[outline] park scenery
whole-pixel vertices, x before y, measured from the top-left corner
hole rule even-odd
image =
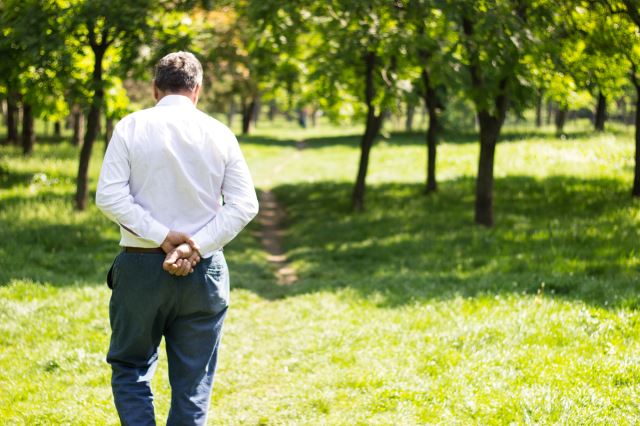
[[[258,217],[224,249],[231,273],[232,292],[209,414],[211,425],[488,425],[521,424],[629,425],[640,423],[640,24],[638,0],[294,0],[2,0],[0,4],[0,425],[116,425],[106,356],[110,334],[106,273],[119,250],[119,228],[100,213],[94,203],[97,178],[113,127],[125,114],[154,105],[151,87],[154,62],[178,49],[193,52],[204,65],[204,85],[198,107],[233,128],[249,165],[262,207]],[[171,399],[163,348],[153,383],[158,424],[164,424]]]

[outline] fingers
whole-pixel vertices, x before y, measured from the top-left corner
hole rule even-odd
[[[165,271],[173,275],[178,276],[185,276],[193,272],[193,267],[195,264],[191,258],[185,259],[178,258],[178,253],[174,250],[168,254],[164,261],[162,266]]]
[[[193,271],[191,264],[191,262],[186,259],[179,259],[176,263],[178,270],[176,274],[176,275],[181,276],[185,276],[191,272]]]
[[[191,266],[195,267],[200,260],[200,257],[197,252],[195,252],[191,254],[191,255],[187,260],[190,262]]]

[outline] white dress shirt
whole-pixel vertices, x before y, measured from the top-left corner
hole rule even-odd
[[[120,245],[147,248],[160,246],[170,229],[190,234],[198,244],[203,257],[207,257],[233,239],[258,212],[258,202],[250,173],[236,138],[228,127],[197,109],[189,98],[181,95],[169,95],[162,98],[154,107],[136,112],[125,117],[116,125],[103,162],[96,194],[96,205],[106,216],[120,225],[121,236]]]

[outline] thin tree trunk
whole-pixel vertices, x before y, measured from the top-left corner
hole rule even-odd
[[[424,103],[429,115],[429,126],[426,133],[427,151],[427,178],[425,192],[428,194],[437,191],[436,168],[437,140],[440,126],[439,122],[438,111],[437,112],[439,101],[435,90],[431,85],[430,76],[426,67],[422,68],[422,77],[425,90],[424,93]]]
[[[252,98],[250,102],[247,103],[243,98],[242,107],[242,134],[245,135],[249,134],[251,127],[253,112],[255,105],[255,99]]]
[[[635,197],[640,197],[640,79],[637,78],[636,73],[636,68],[635,64],[632,64],[632,68],[631,79],[636,91],[635,118],[635,156],[634,179],[632,194]]]
[[[535,126],[539,129],[542,125],[542,93],[539,91],[537,95],[536,101],[535,120]]]
[[[8,121],[9,121],[8,117],[8,113],[3,103],[0,108],[4,117],[4,123],[7,127],[7,137],[3,138],[5,139],[0,140],[0,145],[6,145],[9,143],[8,136]]]
[[[307,110],[306,108],[299,108],[297,111],[298,119],[298,123],[301,128],[307,128],[307,119],[308,115]]]
[[[235,100],[231,97],[228,108],[227,113],[227,117],[228,127],[232,127],[233,121],[236,111],[236,105]]]
[[[413,125],[415,113],[415,106],[412,102],[408,102],[406,103],[407,107],[405,125],[405,131],[408,132],[412,132],[413,130]]]
[[[22,146],[24,155],[30,155],[33,151],[35,140],[34,124],[34,120],[32,106],[25,102],[23,105],[23,111],[22,134]]]
[[[594,125],[595,130],[600,132],[604,131],[605,127],[606,115],[606,97],[600,92],[598,97],[597,108],[596,106]]]
[[[16,94],[9,91],[7,95],[7,143],[17,144],[19,140],[18,123],[18,111],[17,98]]]
[[[72,144],[75,146],[80,146],[82,142],[82,136],[84,133],[84,115],[82,109],[77,104],[73,108],[72,117],[73,125],[73,129]]]
[[[476,185],[475,219],[476,223],[490,227],[494,225],[493,210],[493,197],[494,165],[495,149],[501,127],[500,120],[490,115],[486,112],[480,112],[478,115],[480,126],[480,152]]]
[[[276,112],[277,114],[277,109],[275,100],[271,100],[269,103],[268,118],[270,122],[273,122],[275,118]]]
[[[367,118],[365,131],[361,139],[361,152],[358,171],[355,184],[352,195],[352,207],[354,211],[364,211],[364,198],[366,186],[366,177],[368,168],[369,156],[372,145],[379,132],[385,116],[385,111],[381,111],[376,115],[373,101],[375,96],[374,75],[377,59],[375,52],[370,51],[365,56],[365,99],[367,106]]]
[[[103,70],[103,57],[108,45],[106,41],[106,31],[103,31],[102,43],[99,45],[95,43],[95,38],[92,44],[95,59],[92,80],[94,90],[94,94],[89,111],[87,123],[87,128],[82,148],[81,147],[77,181],[76,208],[83,211],[86,207],[88,191],[88,172],[92,149],[94,142],[97,138],[100,118],[100,113],[104,100],[104,91],[102,74]]]
[[[558,106],[556,112],[555,118],[556,134],[559,137],[563,135],[567,116],[567,111],[568,113],[567,107],[563,106]]]
[[[361,152],[359,166],[355,184],[352,196],[352,209],[359,212],[364,211],[364,198],[366,187],[366,177],[368,169],[369,156],[374,141],[378,134],[384,118],[384,113],[375,114],[373,104],[367,107],[369,109],[365,131],[361,139]]]
[[[112,137],[114,128],[114,122],[113,118],[109,117],[105,117],[105,152],[107,148]]]
[[[546,121],[546,125],[551,125],[554,109],[553,102],[550,100],[547,101]]]
[[[54,124],[54,135],[56,138],[60,138],[61,136],[61,126],[62,128],[60,121],[56,121]]]
[[[508,74],[499,81],[499,90],[494,99],[493,98],[495,109],[492,115],[485,106],[479,107],[476,101],[477,119],[480,130],[480,152],[478,166],[478,175],[476,181],[475,223],[489,227],[494,225],[493,210],[493,192],[495,148],[506,116],[508,100]],[[479,63],[477,51],[467,46],[471,57],[469,71],[473,88],[481,93],[485,86]],[[463,17],[463,30],[466,36],[470,38],[474,35],[473,21],[467,17]]]
[[[260,94],[256,95],[254,99],[254,103],[251,114],[252,116],[252,120],[254,128],[257,128],[261,110],[261,99]]]

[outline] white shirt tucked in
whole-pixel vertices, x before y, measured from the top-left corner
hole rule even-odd
[[[236,138],[228,127],[197,109],[189,98],[179,95],[169,95],[162,98],[154,107],[136,112],[125,117],[116,125],[103,162],[96,195],[96,204],[105,215],[120,225],[122,246],[143,247],[159,247],[170,229],[190,234],[200,246],[203,257],[207,257],[233,239],[258,212],[258,202],[250,173]]]

